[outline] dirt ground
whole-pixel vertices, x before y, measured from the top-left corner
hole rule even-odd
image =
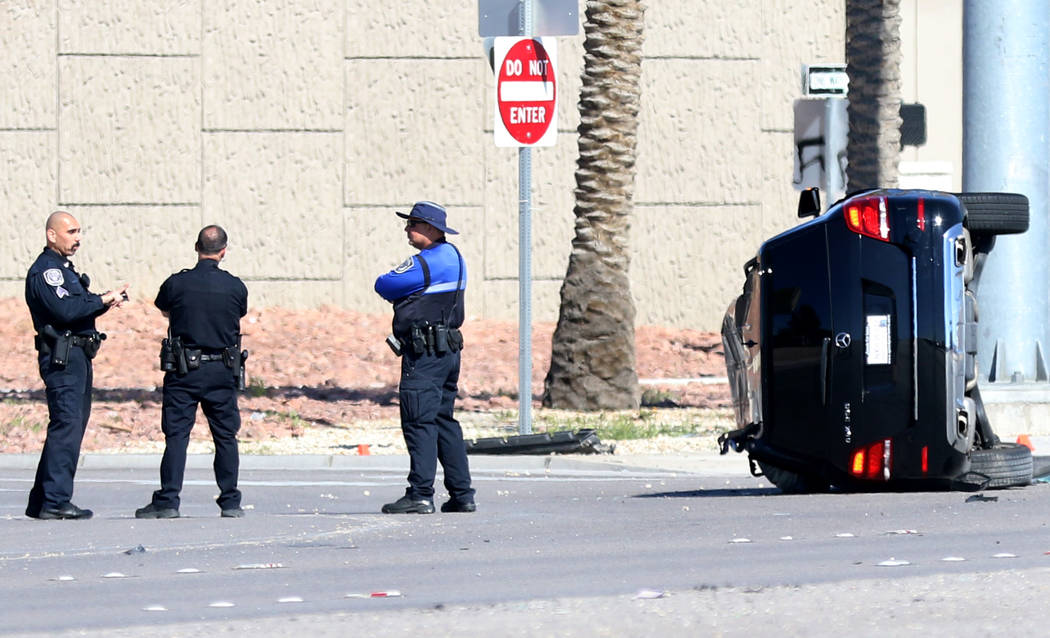
[[[390,316],[367,315],[340,309],[297,310],[266,308],[252,311],[242,322],[243,346],[251,352],[247,366],[249,388],[240,401],[243,423],[239,438],[244,442],[277,441],[302,437],[317,429],[368,428],[371,423],[396,432],[398,361],[383,342],[390,329]],[[109,335],[94,363],[95,387],[92,416],[84,442],[84,451],[138,450],[144,442],[160,443],[161,374],[158,363],[159,342],[166,330],[166,321],[150,303],[132,301],[98,318],[98,329]],[[0,341],[6,345],[0,359],[0,452],[39,452],[46,431],[47,411],[37,367],[28,310],[21,299],[0,299]],[[518,378],[518,332],[517,323],[469,319],[463,329],[465,337],[458,414],[497,413],[516,419]],[[688,379],[725,376],[721,339],[714,333],[643,326],[637,329],[637,369],[641,379]],[[727,384],[679,383],[642,386],[667,409],[729,407],[730,399]],[[537,407],[549,361],[553,324],[533,325],[533,405]],[[208,430],[200,414],[193,440],[208,440]]]

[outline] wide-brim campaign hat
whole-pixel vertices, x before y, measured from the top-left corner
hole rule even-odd
[[[395,212],[400,217],[406,219],[411,219],[420,220],[434,227],[443,232],[450,234],[460,234],[456,231],[446,225],[446,213],[445,208],[433,202],[425,201],[421,201],[414,204],[409,213]]]

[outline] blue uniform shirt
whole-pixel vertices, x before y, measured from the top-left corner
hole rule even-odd
[[[378,277],[375,283],[375,291],[394,305],[393,334],[406,339],[412,325],[427,322],[433,324],[443,323],[451,328],[460,328],[464,318],[463,292],[466,287],[467,274],[465,262],[455,246],[447,242],[441,241],[411,257],[389,272]]]
[[[95,332],[95,318],[108,310],[98,294],[91,293],[71,263],[66,257],[46,247],[29,269],[25,283],[25,298],[31,314],[34,329],[39,333],[48,323],[60,333],[67,330],[78,336]]]

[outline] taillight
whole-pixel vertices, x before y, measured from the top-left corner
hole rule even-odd
[[[888,241],[890,228],[886,197],[862,197],[847,202],[845,214],[846,223],[851,231],[883,241]]]
[[[851,459],[850,472],[855,477],[873,480],[889,480],[891,472],[892,442],[889,438],[855,450]]]
[[[917,204],[917,226],[919,230],[924,232],[926,228],[925,203],[923,198],[919,198]]]

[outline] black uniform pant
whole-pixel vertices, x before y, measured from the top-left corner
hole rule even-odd
[[[425,354],[420,356],[408,353],[403,357],[399,393],[402,430],[410,457],[409,485],[405,495],[415,499],[433,499],[437,461],[441,462],[444,475],[444,484],[453,500],[472,501],[474,494],[471,483],[465,445],[460,424],[453,416],[460,366],[460,352],[440,355]]]
[[[239,461],[236,435],[240,427],[240,415],[237,405],[236,381],[231,370],[220,361],[208,361],[181,377],[172,372],[166,373],[164,379],[162,413],[162,430],[165,436],[165,448],[160,467],[161,488],[153,493],[152,503],[157,507],[178,509],[184,477],[189,439],[199,405],[207,420],[215,447],[213,466],[216,482],[220,490],[217,502],[221,509],[239,508],[241,504],[241,493],[237,488]]]
[[[42,508],[56,508],[70,501],[73,493],[74,479],[82,442],[91,410],[93,375],[92,364],[81,347],[71,347],[66,366],[55,366],[50,363],[50,355],[40,354],[38,361],[40,374],[45,386],[49,415],[46,437],[36,473],[34,484],[30,492],[26,512],[26,516],[37,517]]]

